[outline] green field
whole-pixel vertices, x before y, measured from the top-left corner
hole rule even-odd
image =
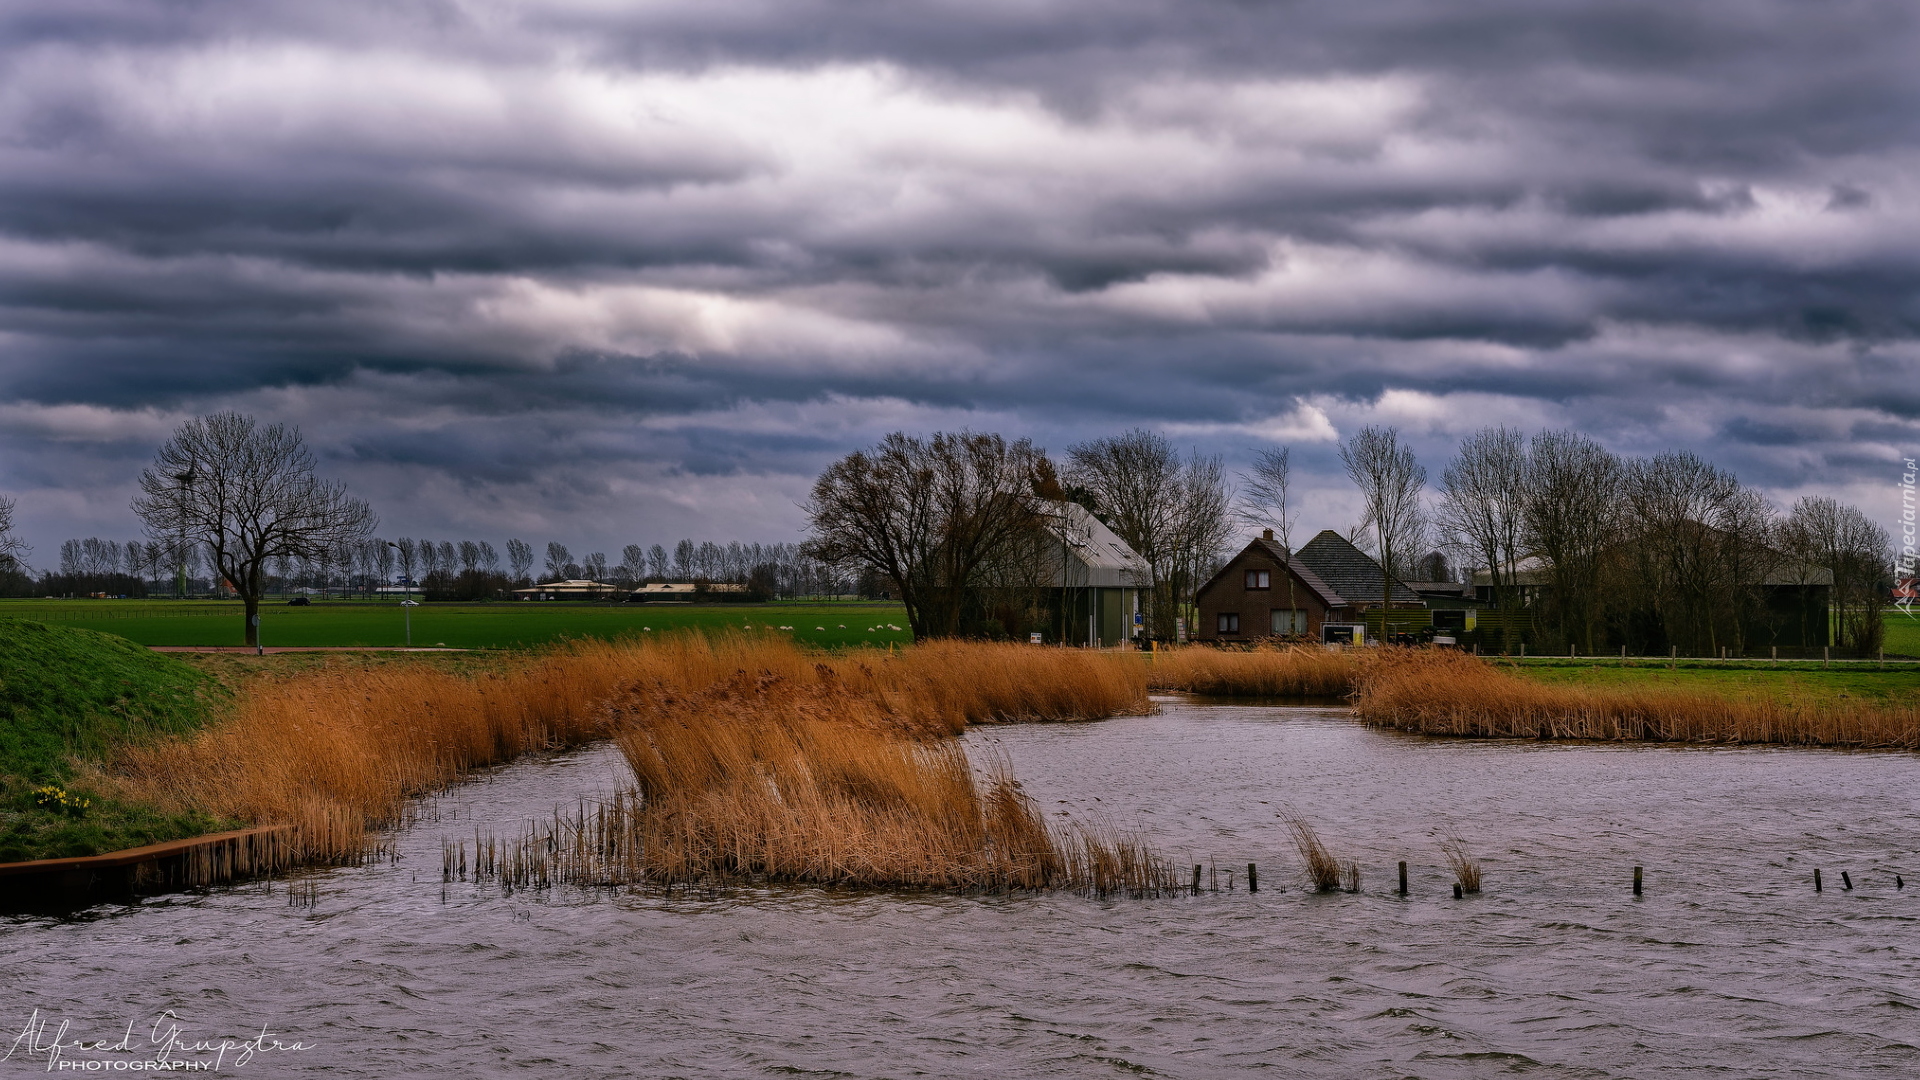
[[[901,605],[886,602],[778,603],[759,605],[608,605],[572,602],[499,602],[495,603],[428,603],[411,609],[412,645],[478,649],[523,648],[571,638],[615,638],[693,628],[712,631],[749,628],[790,634],[797,641],[820,646],[883,645],[912,641]],[[245,644],[241,606],[231,601],[85,600],[0,600],[0,616],[103,631],[149,646],[239,646]],[[271,602],[261,610],[261,643],[266,646],[398,646],[406,643],[403,610],[397,601],[316,600],[310,607],[293,607]]]
[[[1681,661],[1670,669],[1667,663],[1650,660],[1570,662],[1562,658],[1497,661],[1502,668],[1541,682],[1593,686],[1695,690],[1737,699],[1778,700],[1830,703],[1853,699],[1905,705],[1920,699],[1920,664],[1890,662],[1883,668],[1872,662],[1839,663],[1823,669],[1819,662],[1715,661]]]
[[[1914,614],[1909,615],[1896,609],[1886,615],[1885,651],[1890,655],[1920,657],[1920,608],[1916,608]]]

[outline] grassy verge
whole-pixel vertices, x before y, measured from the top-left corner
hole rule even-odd
[[[231,695],[207,674],[121,638],[82,629],[0,619],[0,862],[85,855],[232,828],[231,820],[191,808],[162,811],[135,800],[113,797],[85,779],[87,765],[135,746],[190,734],[224,712]]]
[[[1897,655],[1911,657],[1920,657],[1920,607],[1916,607],[1914,613],[1910,615],[1897,609],[1889,611],[1885,617],[1885,651],[1890,656]]]
[[[1499,669],[1545,685],[1596,688],[1633,688],[1704,693],[1739,702],[1795,702],[1830,705],[1853,701],[1904,703],[1920,698],[1920,665],[1905,664],[1882,667],[1852,664],[1823,669],[1818,662],[1714,661],[1668,663],[1655,661],[1530,661],[1494,661]]]

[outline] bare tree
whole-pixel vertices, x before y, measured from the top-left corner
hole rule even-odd
[[[490,542],[482,540],[478,544],[479,566],[482,571],[490,576],[499,574],[500,558],[498,552]]]
[[[1882,614],[1885,602],[1885,585],[1891,563],[1891,539],[1887,532],[1858,509],[1826,496],[1807,496],[1795,504],[1781,530],[1783,546],[1800,561],[1826,567],[1831,571],[1836,643],[1865,655],[1880,647],[1884,633]]]
[[[1674,451],[1632,462],[1625,470],[1622,487],[1636,569],[1636,584],[1644,590],[1669,639],[1696,655],[1716,655],[1722,645],[1742,646],[1743,623],[1750,612],[1768,566],[1765,557],[1771,537],[1770,512],[1759,495],[1742,487],[1736,477],[1686,451]]]
[[[1592,439],[1571,431],[1545,431],[1533,435],[1522,493],[1522,548],[1536,557],[1544,579],[1545,617],[1563,641],[1578,642],[1594,652],[1607,553],[1624,528],[1622,499],[1627,467],[1620,459]],[[1644,582],[1647,578],[1637,573],[1634,580]]]
[[[396,546],[382,540],[374,540],[373,545],[373,564],[380,587],[393,584],[396,555]]]
[[[1226,540],[1232,501],[1220,460],[1192,454],[1184,462],[1166,437],[1144,428],[1071,446],[1065,481],[1093,503],[1095,514],[1139,555],[1148,569],[1147,616],[1156,637],[1174,638],[1177,621],[1190,605],[1192,592]]]
[[[1488,571],[1496,607],[1510,611],[1518,606],[1512,579],[1521,556],[1527,476],[1527,454],[1521,432],[1503,426],[1484,428],[1463,440],[1453,461],[1443,470],[1434,518],[1447,545],[1469,554]]]
[[[1388,624],[1384,620],[1391,601],[1391,574],[1407,557],[1415,555],[1426,526],[1420,495],[1426,479],[1426,470],[1416,462],[1411,448],[1400,445],[1396,428],[1369,426],[1362,429],[1340,448],[1340,456],[1347,472],[1362,494],[1366,523],[1373,531],[1382,572],[1383,632]]]
[[[463,540],[458,543],[458,556],[461,567],[464,574],[472,575],[478,572],[481,560],[480,546],[472,540]]]
[[[607,559],[605,554],[601,552],[592,552],[585,557],[583,567],[587,577],[595,581],[601,581],[607,576]]]
[[[916,637],[952,637],[961,633],[968,590],[979,586],[981,572],[1044,524],[1033,493],[1045,455],[1025,439],[1010,444],[996,434],[938,433],[926,440],[895,432],[870,450],[856,452],[831,465],[817,481],[806,506],[813,532],[802,551],[827,564],[863,566],[889,579],[898,591]]]
[[[1291,531],[1297,519],[1297,508],[1290,503],[1290,449],[1286,447],[1264,449],[1256,453],[1252,467],[1240,475],[1240,508],[1237,514],[1245,524],[1256,529],[1271,529],[1283,548],[1291,553]]]
[[[419,547],[413,539],[402,537],[396,542],[393,550],[397,551],[400,573],[408,590],[417,585],[416,571],[419,566]]]
[[[550,541],[546,546],[545,571],[546,580],[551,581],[565,580],[570,576],[566,570],[573,560],[569,549],[556,541]]]
[[[31,546],[14,533],[16,504],[14,499],[0,495],[0,571],[17,571],[22,569],[24,558],[31,550]]]
[[[532,546],[524,540],[511,538],[506,541],[510,571],[516,584],[527,581],[536,558]]]
[[[622,560],[619,566],[624,582],[637,583],[646,576],[647,556],[645,548],[638,544],[627,544],[622,551]]]
[[[669,556],[664,546],[656,543],[650,546],[647,553],[648,576],[663,580],[667,578],[669,567]]]
[[[315,552],[368,536],[376,520],[366,502],[349,496],[341,484],[316,478],[312,458],[297,430],[276,423],[262,428],[249,416],[228,412],[186,421],[159,451],[154,462],[139,478],[141,493],[132,504],[153,537],[183,537],[203,545],[216,574],[228,581],[243,602],[247,645],[259,644],[259,608],[267,561],[282,553],[299,554]]]

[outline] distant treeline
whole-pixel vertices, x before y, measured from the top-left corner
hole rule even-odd
[[[506,540],[504,556],[490,541],[401,538],[392,542],[376,537],[334,550],[274,559],[266,587],[273,596],[315,593],[370,596],[380,589],[416,588],[429,600],[505,599],[515,589],[561,580],[589,579],[628,590],[653,581],[744,585],[751,596],[765,599],[857,594],[880,595],[885,591],[872,577],[864,581],[801,554],[798,545],[680,540],[671,551],[662,545],[625,545],[617,563],[598,551],[576,558],[565,544],[550,541],[537,565],[533,545],[517,538]],[[203,551],[196,545],[162,541],[117,541],[93,537],[67,540],[60,547],[58,568],[35,575],[18,562],[6,570],[0,588],[14,596],[197,596],[219,591]]]

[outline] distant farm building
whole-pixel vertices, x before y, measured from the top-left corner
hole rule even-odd
[[[519,600],[577,600],[606,598],[620,591],[616,586],[585,579],[571,579],[536,585],[532,587],[513,590],[513,595]]]
[[[645,584],[631,592],[630,599],[634,602],[690,603],[702,599],[725,600],[738,600],[746,598],[749,590],[747,585],[735,583],[679,582],[671,583],[662,582]]]

